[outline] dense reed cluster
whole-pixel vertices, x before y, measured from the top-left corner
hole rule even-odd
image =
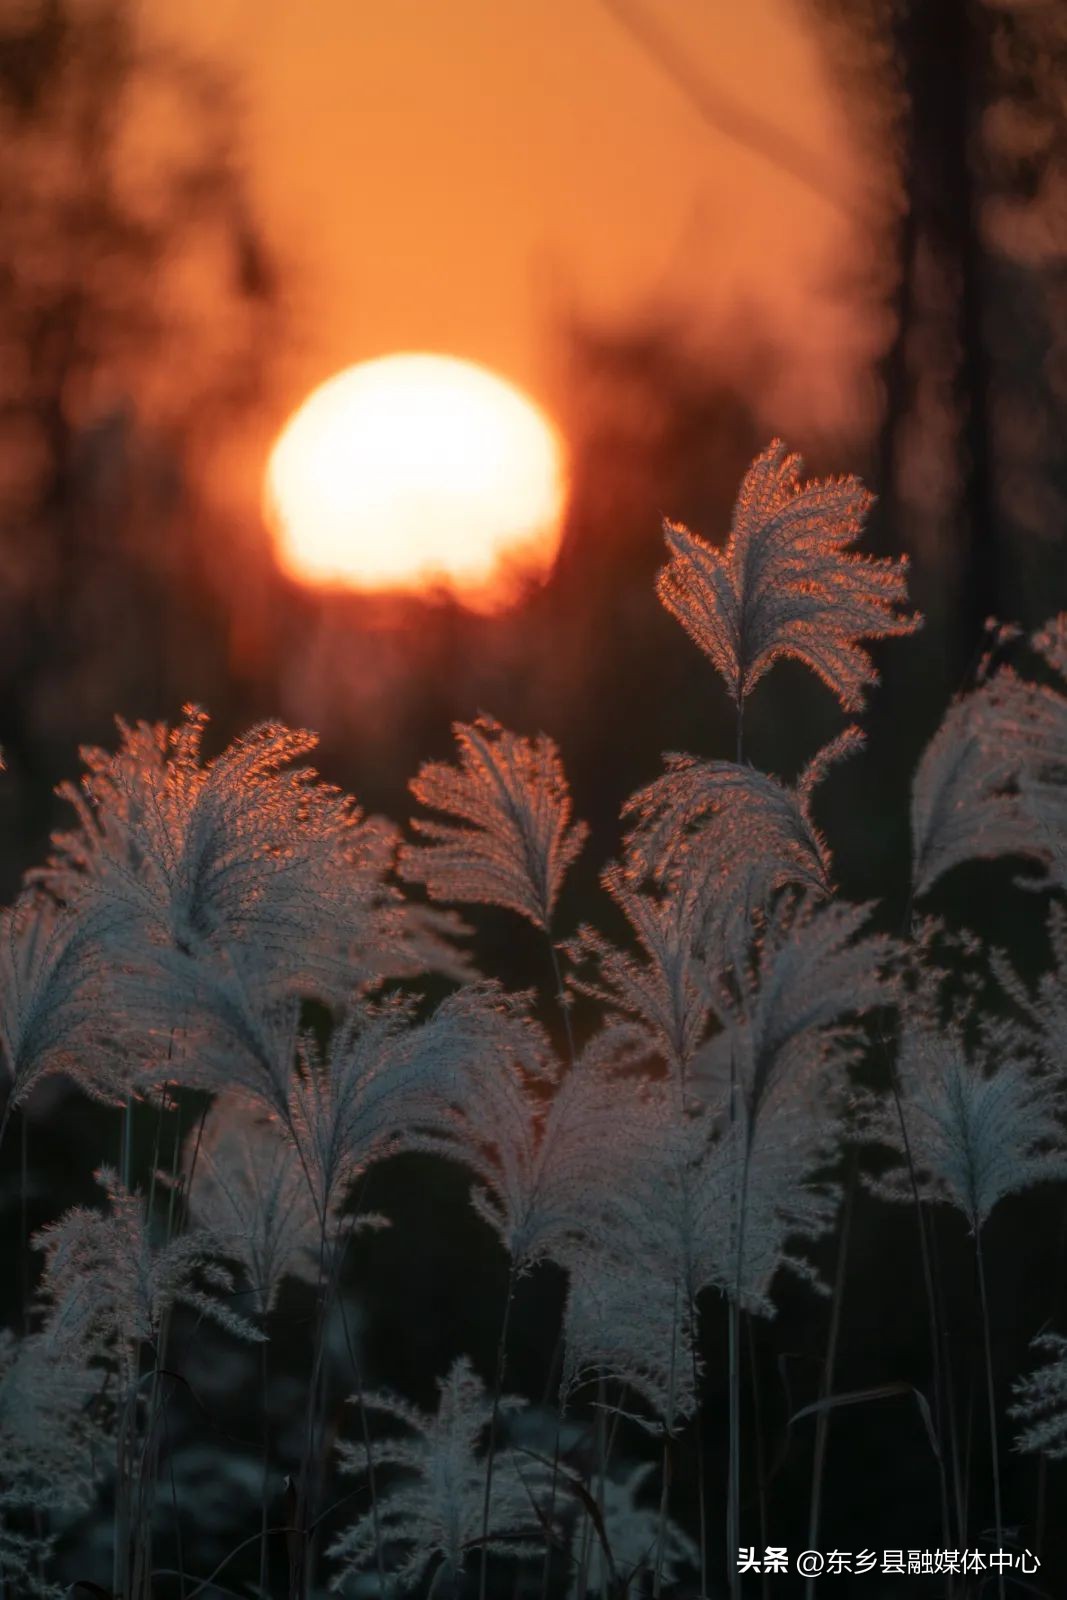
[[[1010,1406],[993,1384],[982,1232],[1005,1195],[1067,1174],[1062,1053],[1067,1021],[1067,617],[1034,635],[1032,676],[988,657],[923,754],[912,788],[912,887],[905,927],[884,932],[877,906],[850,904],[836,892],[832,851],[813,818],[819,784],[864,738],[849,725],[789,785],[745,762],[743,708],[779,657],[807,664],[851,714],[877,679],[864,641],[912,633],[904,563],[855,552],[870,498],[855,478],[809,482],[777,442],[751,466],[722,549],[671,523],[658,593],[723,679],[737,712],[734,760],[668,754],[661,774],[624,804],[622,852],[602,882],[630,937],[557,927],[560,888],[585,841],[554,742],[510,733],[487,717],[456,728],[456,761],[427,764],[411,785],[425,811],[407,841],[303,765],[314,736],[267,724],[205,761],[205,716],[191,708],[178,728],[120,725],[116,751],[86,750],[83,782],[64,791],[75,818],[2,921],[0,1037],[7,1087],[3,1131],[48,1075],[116,1108],[125,1135],[111,1165],[93,1153],[100,1203],[68,1210],[32,1237],[38,1283],[18,1328],[0,1333],[0,1596],[38,1600],[63,1594],[72,1532],[105,1507],[110,1537],[85,1592],[126,1600],[232,1593],[309,1600],[314,1594],[739,1595],[742,1319],[773,1316],[784,1270],[823,1290],[807,1248],[836,1227],[851,1147],[879,1146],[877,1193],[914,1207],[923,1245],[928,1205],[947,1202],[967,1220],[981,1289],[997,1543],[1005,1540],[996,1440],[1011,1428],[1026,1449],[1067,1454],[1067,1337],[1048,1331]],[[436,1411],[366,1385],[342,1286],[353,1239],[388,1222],[362,1203],[369,1170],[407,1152],[456,1164],[470,1176],[472,1205],[509,1266],[494,1372],[461,1358],[437,1377]],[[251,1523],[232,1527],[233,1555],[215,1575],[185,1569],[168,1417],[191,1340],[242,1340],[264,1410]],[[1035,991],[1003,952],[977,952],[989,984],[954,982],[948,930],[917,913],[930,887],[970,858],[1019,857],[1049,931],[1050,962]],[[544,1262],[567,1282],[550,1406],[509,1394],[506,1377],[516,1286]],[[474,968],[456,906],[503,907],[538,930],[555,995],[510,991]],[[312,1303],[301,1392],[285,1431],[267,1417],[271,1345],[288,1296]],[[689,1440],[719,1439],[729,1470],[725,1507],[700,1490],[698,1522],[682,1527],[671,1504],[671,1464]],[[946,1546],[973,1543],[936,1362],[926,1413],[935,1438]],[[727,1323],[729,1414],[704,1428],[704,1323]],[[352,1389],[339,1424],[324,1376],[340,1311]],[[158,1126],[154,1157],[137,1171],[132,1126]],[[620,1425],[647,1447],[637,1465],[614,1452]],[[354,1491],[329,1504],[325,1488],[339,1468]]]

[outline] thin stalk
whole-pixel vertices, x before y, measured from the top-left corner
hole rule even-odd
[[[134,1565],[131,1600],[148,1584],[151,1567],[151,1530],[156,1487],[158,1477],[160,1396],[159,1370],[164,1364],[164,1356],[172,1322],[171,1307],[167,1305],[162,1314],[157,1341],[148,1347],[153,1357],[152,1377],[144,1435],[137,1468],[137,1538],[133,1553]],[[161,1153],[163,1121],[170,1096],[170,1083],[165,1083],[162,1088],[155,1135],[146,1209],[150,1220],[152,1215]],[[167,1243],[174,1239],[175,1213],[175,1196],[181,1132],[180,1109],[175,1101],[174,1106],[179,1112],[172,1149],[168,1208]],[[173,1030],[167,1058],[173,1053]]]
[[[965,1531],[968,1525],[967,1497],[965,1493],[962,1473],[957,1401],[952,1371],[952,1354],[949,1336],[948,1320],[943,1291],[943,1276],[939,1260],[936,1218],[932,1216],[929,1239],[937,1316],[942,1342],[942,1369],[945,1374],[944,1397],[944,1431],[947,1431],[960,1543],[965,1543]],[[954,1580],[950,1576],[945,1586],[950,1600],[955,1588]],[[942,1424],[939,1418],[939,1436],[942,1430]]]
[[[323,1459],[322,1425],[324,1421],[329,1377],[326,1361],[327,1312],[332,1300],[338,1296],[344,1261],[351,1235],[340,1233],[327,1242],[327,1268],[319,1312],[315,1360],[309,1397],[309,1415],[310,1433],[306,1472],[301,1475],[304,1488],[304,1524],[308,1532],[304,1542],[302,1599],[314,1589],[313,1576],[318,1552],[315,1536],[321,1519],[314,1516],[315,1505],[322,1491]],[[321,1215],[324,1244],[328,1210],[325,1203]]]
[[[749,1111],[746,1115],[744,1158],[737,1198],[736,1262],[733,1289],[729,1297],[728,1334],[729,1420],[729,1456],[727,1510],[727,1555],[731,1600],[741,1600],[740,1574],[738,1567],[740,1540],[740,1314],[749,1163],[751,1151],[751,1131],[752,1115]],[[735,1059],[731,1052],[730,1077],[730,1129],[733,1136],[737,1128],[739,1086]],[[739,698],[739,716],[742,702]]]
[[[344,1263],[351,1234],[340,1231],[330,1242],[328,1267],[318,1349],[317,1372],[314,1377],[314,1401],[312,1447],[309,1457],[305,1508],[307,1533],[304,1549],[303,1581],[305,1594],[309,1596],[317,1591],[316,1566],[320,1554],[317,1536],[323,1517],[316,1513],[322,1498],[326,1451],[323,1433],[329,1389],[329,1368],[326,1359],[327,1310],[335,1298],[340,1304],[340,1286]],[[365,1194],[366,1178],[358,1191]],[[366,1430],[363,1436],[369,1450]]]
[[[542,1571],[541,1600],[548,1600],[552,1557],[552,1540],[551,1533],[558,1482],[562,1416],[561,1412],[557,1417],[555,1432],[549,1502],[546,1521],[547,1525],[545,1541],[545,1557]]]
[[[163,1408],[163,1422],[167,1442],[168,1468],[171,1496],[171,1505],[174,1527],[180,1600],[184,1600],[186,1589],[186,1580],[182,1534],[176,1483],[175,1479],[173,1458],[174,1454],[166,1402]]]
[[[744,705],[745,694],[742,686],[737,693],[736,708],[736,764],[741,766],[743,759],[743,739]]]
[[[314,1451],[317,1425],[316,1420],[325,1326],[326,1278],[326,1211],[319,1208],[319,1252],[312,1362],[307,1394],[304,1427],[304,1445],[297,1479],[293,1523],[298,1531],[292,1546],[290,1558],[290,1600],[305,1600],[307,1589],[309,1535],[308,1531],[311,1463]]]
[[[151,1375],[151,1385],[144,1436],[136,1472],[136,1510],[135,1541],[132,1551],[133,1574],[130,1589],[130,1600],[151,1600],[150,1577],[152,1566],[152,1528],[160,1445],[160,1430],[158,1425],[161,1414],[165,1423],[166,1411],[159,1408],[160,1380],[160,1347],[146,1340],[147,1348],[152,1359],[152,1368],[138,1382],[138,1392],[143,1381]]]
[[[581,1600],[587,1600],[592,1550],[593,1523],[587,1509],[583,1509],[581,1548],[580,1546],[578,1595]]]
[[[547,1515],[548,1527],[544,1537],[544,1565],[541,1569],[541,1600],[549,1600],[549,1579],[552,1574],[552,1518],[555,1513],[555,1492],[560,1481],[560,1418],[555,1423],[555,1442],[552,1447],[552,1484],[549,1489],[549,1511]]]
[[[698,1321],[695,1300],[691,1292],[689,1297],[691,1330],[690,1349],[694,1392],[697,1402],[694,1424],[694,1431],[697,1477],[700,1563],[700,1590],[701,1600],[707,1596],[707,1524],[704,1446],[699,1399],[699,1374],[696,1348]]]
[[[133,1140],[132,1135],[133,1107],[134,1101],[132,1095],[127,1095],[123,1109],[122,1128],[121,1169],[121,1177],[123,1185],[128,1189],[131,1185]]]
[[[488,1563],[488,1544],[494,1457],[505,1368],[507,1339],[515,1284],[515,1268],[513,1262],[509,1267],[506,1298],[498,1343],[496,1368],[490,1421],[482,1519],[482,1540],[479,1583],[479,1600],[485,1600],[486,1594]]]
[[[380,1593],[384,1596],[386,1592],[383,1544],[376,1484],[376,1475],[368,1421],[361,1365],[357,1357],[352,1340],[342,1296],[339,1301],[346,1343],[355,1379],[363,1442],[366,1459],[372,1518],[375,1536],[375,1551]]]
[[[569,1061],[572,1068],[575,1061],[575,1047],[569,1005],[567,1001],[562,972],[555,943],[546,931],[556,989],[556,997],[562,1017],[565,1031]]]
[[[894,1063],[889,1055],[889,1079],[897,1114],[916,1216],[929,1325],[936,1422],[939,1446],[942,1440],[942,1404],[947,1391],[941,1357],[943,1330],[939,1313],[926,1224],[926,1215],[921,1196]],[[948,1490],[942,1449],[938,1448],[937,1459],[943,1531],[947,1546],[951,1544]],[[958,1531],[960,1546],[966,1541],[962,1519]],[[957,1515],[960,1515],[957,1471]]]
[[[1044,1539],[1047,1509],[1047,1490],[1048,1460],[1047,1455],[1043,1450],[1039,1456],[1037,1467],[1037,1476],[1035,1492],[1035,1549],[1041,1550],[1044,1546]]]
[[[826,1403],[832,1391],[840,1329],[847,1258],[858,1173],[858,1158],[856,1148],[852,1145],[832,1297],[830,1325],[819,1390],[819,1400]],[[809,1506],[808,1549],[817,1549],[820,1525],[822,1488],[830,1420],[830,1407],[823,1404],[817,1413],[814,1439],[811,1494]],[[813,1600],[816,1588],[816,1578],[810,1575],[805,1582],[805,1600]]]
[[[30,1322],[30,1256],[28,1214],[28,1118],[24,1107],[20,1116],[19,1161],[19,1318],[22,1338],[28,1337]],[[38,1549],[37,1561],[39,1582],[44,1590],[41,1550],[43,1546],[44,1512],[35,1504],[32,1514]],[[5,1114],[5,1121],[13,1099],[9,1096]]]
[[[662,1593],[663,1565],[665,1541],[664,1537],[669,1507],[669,1495],[671,1479],[670,1434],[664,1433],[661,1493],[659,1511],[659,1537],[657,1541],[657,1550],[653,1594],[654,1600],[660,1600]]]
[[[729,1461],[727,1515],[727,1555],[731,1600],[741,1600],[740,1575],[738,1569],[738,1554],[740,1547],[739,1493],[740,1483],[740,1429],[739,1418],[740,1402],[739,1359],[738,1355],[740,1311],[736,1295],[729,1298],[728,1337],[729,1401]]]
[[[25,1338],[29,1328],[29,1258],[28,1207],[28,1139],[27,1118],[24,1111],[20,1119],[20,1166],[19,1189],[20,1292],[21,1298],[20,1316],[22,1332]]]
[[[1049,1457],[1043,1450],[1038,1456],[1035,1486],[1035,1520],[1034,1549],[1039,1550],[1044,1549],[1047,1512],[1047,1497]],[[1053,1279],[1060,1291],[1054,1298],[1054,1309],[1058,1312],[1063,1286],[1067,1281],[1067,1273],[1064,1269],[1065,1244],[1067,1244],[1067,1207],[1061,1211],[1061,1219],[1056,1252]]]
[[[975,1253],[982,1325],[985,1363],[986,1391],[988,1408],[993,1480],[995,1531],[998,1550],[1003,1548],[1003,1521],[997,1420],[992,1355],[991,1329],[984,1262],[980,1230],[975,1228]],[[1000,1600],[1004,1600],[1005,1592],[1003,1568],[998,1570],[998,1593]]]
[[[598,1472],[596,1500],[602,1527],[604,1526],[608,1447],[605,1423],[606,1387],[603,1376],[598,1376],[596,1430]],[[603,1550],[599,1553],[600,1585],[600,1600],[608,1600],[608,1572]]]
[[[766,1482],[766,1469],[763,1432],[761,1396],[752,1317],[749,1313],[744,1318],[749,1361],[753,1410],[753,1429],[758,1501],[758,1511],[761,1547],[766,1548],[769,1542]],[[762,1589],[765,1597],[769,1594],[769,1575],[765,1570],[762,1576]]]
[[[962,1460],[964,1497],[962,1527],[968,1527],[970,1520],[970,1500],[972,1481],[972,1467],[974,1451],[975,1421],[975,1377],[972,1351],[972,1359],[969,1365],[967,1384],[967,1394],[965,1428],[965,1443]]]
[[[552,1475],[548,1508],[544,1563],[542,1574],[541,1600],[548,1600],[553,1541],[551,1537],[552,1521],[554,1516],[558,1481],[561,1436],[564,1408],[561,1403],[557,1410],[554,1442]],[[543,1393],[542,1405],[547,1407],[562,1359],[563,1343],[563,1330],[561,1325],[555,1342]]]
[[[670,1474],[670,1460],[668,1449],[670,1430],[675,1414],[675,1385],[677,1373],[678,1327],[678,1285],[676,1280],[674,1288],[674,1301],[672,1315],[672,1328],[667,1405],[663,1419],[664,1435],[663,1480],[658,1521],[656,1562],[653,1593],[655,1600],[659,1600],[662,1589],[662,1575],[666,1536],[666,1529]]]
[[[266,1596],[269,1564],[268,1545],[270,1462],[270,1438],[268,1400],[269,1394],[269,1340],[264,1340],[260,1345],[261,1437],[261,1505],[259,1585],[262,1594]]]
[[[139,1394],[141,1341],[137,1339],[132,1341],[120,1364],[120,1373],[125,1379],[125,1399],[119,1415],[116,1437],[116,1480],[113,1537],[112,1587],[115,1595],[130,1600],[129,1580],[130,1576],[131,1503],[133,1446],[131,1435],[135,1434]]]

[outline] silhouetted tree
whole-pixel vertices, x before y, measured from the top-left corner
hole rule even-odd
[[[196,597],[198,552],[184,497],[182,456],[256,396],[262,374],[265,326],[278,309],[274,270],[251,212],[238,156],[231,86],[219,73],[146,35],[129,0],[41,0],[0,21],[0,742],[30,828],[65,741],[101,733],[116,706],[130,713],[173,711],[172,700],[198,692],[213,639],[204,629],[205,596]],[[170,664],[179,662],[183,688],[167,681]]]
[[[1067,150],[1067,20],[1053,0],[1020,7],[1003,0],[946,0],[933,7],[911,0],[815,0],[821,34],[872,159],[897,175],[901,203],[889,230],[896,267],[889,288],[895,330],[882,364],[884,415],[879,454],[882,516],[905,532],[907,516],[917,510],[930,537],[939,523],[950,533],[962,660],[972,655],[991,612],[1036,621],[1051,601],[1045,580],[1052,570],[1037,541],[1013,536],[1051,534],[1061,515],[1065,390],[1061,344],[1056,340],[1067,262],[1067,215],[1063,203]]]

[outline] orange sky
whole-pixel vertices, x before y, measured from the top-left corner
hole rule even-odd
[[[663,296],[687,307],[711,342],[740,294],[758,325],[788,342],[792,393],[777,398],[778,413],[832,425],[856,412],[856,381],[872,331],[825,284],[850,247],[850,225],[840,211],[758,156],[711,131],[601,0],[169,0],[143,0],[147,15],[187,43],[232,64],[242,76],[254,184],[266,219],[291,267],[302,350],[288,378],[293,400],[344,365],[394,350],[425,348],[481,361],[539,395],[546,387],[546,328],[556,304],[573,298],[596,314],[624,316]],[[825,81],[818,53],[787,0],[632,0],[665,21],[689,59],[719,88],[802,144],[848,204],[859,180],[842,111]]]

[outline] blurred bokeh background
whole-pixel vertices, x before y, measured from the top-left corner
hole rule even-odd
[[[858,471],[878,494],[867,548],[910,555],[924,632],[876,651],[884,679],[867,718],[869,749],[829,780],[819,806],[846,893],[902,905],[909,775],[949,696],[970,681],[990,614],[1031,627],[1067,603],[1067,9],[1052,0],[450,0],[310,0],[0,0],[0,872],[9,897],[61,815],[53,787],[78,771],[78,745],[111,742],[114,716],[176,720],[188,700],[212,713],[214,746],[268,714],[321,732],[321,769],[375,810],[407,815],[406,783],[422,760],[448,753],[451,721],[484,709],[520,732],[554,735],[593,835],[563,920],[600,918],[596,873],[616,848],[618,806],[671,749],[728,756],[732,711],[714,675],[653,596],[666,514],[721,542],[743,468],[774,434],[802,452],[811,473]],[[476,613],[443,596],[370,596],[297,584],[277,571],[262,510],[262,470],[279,427],[314,386],[353,362],[413,348],[480,361],[531,394],[556,422],[569,456],[570,491],[556,568],[503,614]],[[863,1213],[843,1340],[844,1386],[925,1378],[917,1268],[908,1219]],[[448,1276],[464,1247],[444,1235],[413,1306],[410,1259],[367,1292],[372,1377],[426,1386],[426,1328],[448,1323],[436,1370],[467,1342],[487,1367],[500,1283],[455,1305]],[[877,1493],[857,1490],[847,1464],[871,1418],[844,1421],[829,1467],[826,1543],[915,1543],[935,1519],[922,1489],[891,1466],[915,1446],[915,1416],[884,1422]],[[1063,1263],[1058,1243],[1020,1207],[997,1236],[1005,1376],[1021,1369]],[[831,696],[784,666],[756,694],[747,726],[750,760],[788,778],[841,723]],[[822,1310],[792,1291],[765,1360],[769,1384],[794,1349],[806,1400],[825,1334]],[[1034,916],[995,871],[960,903],[980,932],[1025,941]],[[527,946],[489,918],[481,952],[496,974],[522,982]],[[779,1471],[782,1542],[806,1493],[802,1458]],[[516,1352],[516,1387],[536,1388],[541,1311]],[[1015,1502],[1046,1490],[1030,1461],[1013,1467]],[[55,1213],[55,1194],[37,1193],[39,1220]],[[964,1267],[948,1297],[972,1294]],[[394,1204],[419,1208],[398,1179]]]

